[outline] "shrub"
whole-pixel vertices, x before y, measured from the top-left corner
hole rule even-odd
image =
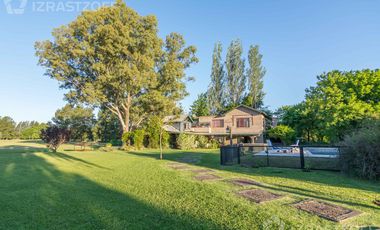
[[[100,148],[101,151],[109,152],[113,150],[112,145],[113,147],[112,143],[106,143],[105,146]]]
[[[220,143],[216,140],[215,139],[211,139],[208,144],[208,148],[211,149],[216,149],[220,147]]]
[[[201,135],[197,135],[195,139],[196,139],[196,146],[199,148],[207,148],[209,145],[209,139],[206,137]]]
[[[113,145],[111,146],[122,146],[122,144],[123,144],[121,140],[117,139],[114,139],[109,142]]]
[[[47,143],[47,147],[54,152],[56,152],[60,145],[69,140],[70,134],[69,136],[69,132],[67,129],[61,128],[55,125],[50,124],[46,129],[42,130],[41,135],[42,140],[46,142]]]
[[[340,158],[341,165],[342,171],[348,174],[352,174],[366,179],[376,180],[380,178],[380,120],[374,121],[364,124],[362,128],[350,135],[346,136],[343,143],[344,146],[341,151]]]
[[[132,140],[133,144],[137,149],[141,149],[143,147],[145,132],[146,131],[142,129],[138,129],[138,130],[133,131],[132,136]]]
[[[195,135],[191,135],[183,133],[180,133],[177,139],[177,145],[179,149],[186,150],[192,149],[196,148],[196,137]]]
[[[123,145],[128,145],[126,146],[130,145],[132,134],[132,132],[127,132],[122,134],[122,139]]]
[[[284,125],[279,125],[269,130],[268,133],[269,137],[279,139],[281,140],[283,144],[287,145],[291,144],[292,140],[293,142],[295,138],[295,131],[291,127]]]
[[[169,134],[162,128],[163,126],[163,122],[161,118],[157,116],[152,116],[149,120],[145,130],[148,137],[148,146],[151,148],[159,148],[160,146],[160,133],[162,136],[162,143],[163,147],[167,148],[169,145]]]

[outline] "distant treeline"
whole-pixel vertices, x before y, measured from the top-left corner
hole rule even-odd
[[[47,127],[47,123],[40,123],[36,121],[22,121],[18,123],[15,122],[11,117],[7,116],[1,117],[0,115],[0,139],[40,139],[41,130],[42,130]]]

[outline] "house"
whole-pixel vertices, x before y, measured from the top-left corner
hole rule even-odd
[[[214,116],[202,116],[194,118],[194,119],[189,116],[184,115],[176,116],[169,116],[165,117],[164,122],[165,126],[163,127],[170,133],[175,134],[184,133],[208,136],[211,138],[217,139],[220,143],[228,144],[232,138],[232,144],[243,143],[264,143],[265,118],[268,116],[263,112],[244,105],[241,105],[223,114]]]
[[[163,126],[166,131],[170,133],[177,134],[184,132],[188,132],[191,131],[191,126],[194,121],[193,120],[191,117],[192,116],[184,115],[172,115],[164,117],[163,124],[164,122],[164,126]]]

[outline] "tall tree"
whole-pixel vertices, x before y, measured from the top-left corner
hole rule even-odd
[[[345,72],[337,71],[332,71],[321,75],[317,77],[318,80],[317,85],[306,90],[306,105],[314,111],[320,129],[329,141],[335,142],[342,140],[345,135],[351,132],[359,126],[362,120],[380,113],[380,70],[370,70],[366,70]]]
[[[20,139],[40,139],[41,137],[41,131],[47,128],[47,124],[35,122],[31,121],[33,122],[30,122],[30,126],[22,130],[19,136]]]
[[[210,83],[207,96],[209,106],[211,114],[216,114],[223,110],[223,108],[225,101],[225,91],[224,87],[225,83],[225,74],[222,59],[222,44],[219,42],[215,44],[215,45],[212,57],[211,83]]]
[[[226,59],[227,81],[228,94],[228,99],[229,107],[237,105],[241,103],[245,92],[246,86],[246,77],[244,73],[244,60],[242,57],[243,50],[241,40],[235,40],[231,42],[231,43],[228,49]]]
[[[92,134],[92,129],[95,124],[95,121],[93,111],[91,108],[86,108],[79,106],[75,107],[67,103],[63,108],[56,111],[55,116],[52,120],[59,128],[62,128],[70,131],[70,139],[75,140],[79,140],[84,141],[87,139],[93,139]]]
[[[93,129],[94,137],[96,140],[100,140],[103,142],[109,142],[122,139],[121,138],[122,132],[122,128],[118,119],[116,115],[106,108],[100,108],[97,118],[97,120],[96,124]]]
[[[0,117],[0,139],[14,139],[16,136],[15,128],[16,124],[12,118],[7,116],[3,117]]]
[[[207,93],[203,93],[199,95],[198,96],[196,100],[195,100],[191,106],[190,110],[190,114],[196,116],[205,116],[210,115],[210,111],[208,105]]]
[[[185,47],[185,41],[181,35],[172,32],[164,41],[158,37],[157,19],[153,16],[141,16],[132,9],[127,7],[122,0],[118,0],[112,7],[103,7],[95,11],[85,11],[74,21],[53,31],[54,41],[36,42],[36,54],[39,58],[39,64],[46,68],[46,75],[59,81],[60,87],[69,90],[65,97],[71,102],[85,103],[99,107],[104,106],[117,116],[124,132],[128,132],[133,127],[137,127],[148,115],[169,111],[176,107],[176,103],[186,95],[185,82],[186,78],[185,71],[192,63],[197,62],[195,55],[196,50],[194,46]]]
[[[265,68],[262,65],[262,56],[259,52],[259,46],[255,45],[256,46],[250,46],[248,56],[249,68],[247,69],[248,87],[248,97],[251,103],[250,106],[257,109],[263,106],[263,101],[265,94],[263,91],[264,82],[263,84],[263,78],[266,72]]]

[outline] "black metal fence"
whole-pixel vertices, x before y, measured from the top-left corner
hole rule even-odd
[[[287,168],[310,169],[331,170],[338,171],[340,170],[339,163],[339,158],[340,146],[286,146],[278,147],[259,144],[252,144],[248,145],[239,145],[225,146],[221,147],[221,165],[230,165],[239,164],[254,167],[272,167]]]

